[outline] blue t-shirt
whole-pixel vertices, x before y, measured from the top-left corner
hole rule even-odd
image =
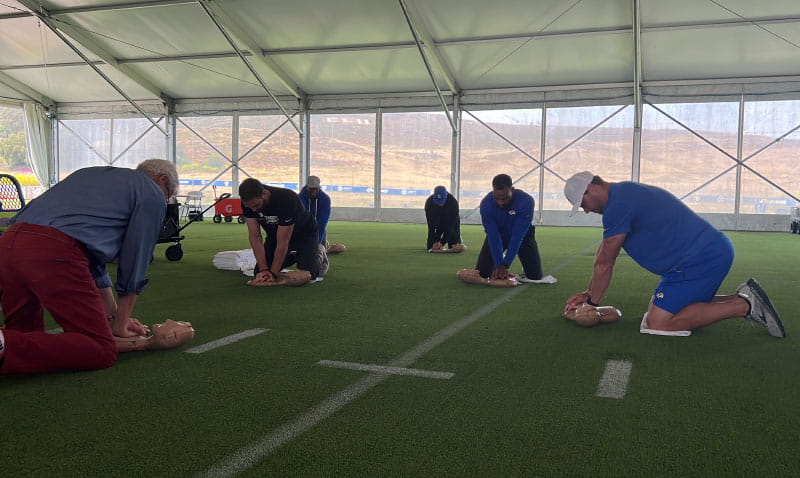
[[[497,205],[491,192],[484,197],[480,204],[480,210],[482,222],[488,240],[495,269],[504,263],[510,266],[515,259],[524,238],[530,229],[532,223],[534,207],[534,200],[530,195],[520,189],[513,189],[511,202],[507,208],[502,208]]]
[[[29,203],[12,221],[51,227],[85,244],[92,276],[99,288],[112,286],[106,267],[107,263],[118,260],[116,290],[119,295],[140,294],[147,283],[146,274],[163,224],[166,211],[166,199],[164,193],[146,172],[124,168],[108,167],[92,167],[77,170]]]
[[[627,234],[623,247],[630,257],[650,272],[660,275],[679,270],[688,265],[701,263],[698,259],[705,247],[712,246],[720,241],[726,242],[727,238],[709,223],[698,215],[672,194],[658,187],[630,182],[611,183],[608,195],[608,201],[603,213],[604,238],[622,234]]]

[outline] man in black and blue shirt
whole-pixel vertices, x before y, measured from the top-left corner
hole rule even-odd
[[[240,183],[239,194],[248,230],[248,238],[256,259],[255,279],[269,282],[277,279],[282,269],[296,263],[298,268],[310,272],[312,281],[320,275],[322,258],[319,252],[317,223],[314,218],[302,205],[298,196],[294,191],[265,185],[252,177]],[[266,240],[262,243],[261,228],[267,234]]]

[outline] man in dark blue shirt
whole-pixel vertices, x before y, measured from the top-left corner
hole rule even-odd
[[[446,245],[451,249],[455,246],[462,243],[460,228],[459,204],[456,198],[446,190],[445,186],[437,186],[434,190],[432,195],[427,198],[424,207],[428,228],[427,243],[426,250],[441,250]]]
[[[92,370],[111,366],[116,361],[117,351],[114,336],[129,337],[147,334],[147,328],[131,316],[134,304],[147,283],[146,275],[165,215],[167,199],[175,194],[178,186],[178,175],[174,165],[168,161],[153,159],[142,162],[135,170],[111,167],[94,167],[77,170],[31,202],[13,218],[12,224],[0,238],[0,287],[6,329],[0,333],[0,373],[36,373],[70,369]],[[44,308],[64,330],[62,334],[49,334],[44,331]],[[118,262],[115,288],[120,300],[116,303],[106,265],[110,262]]]
[[[476,268],[483,278],[506,279],[514,275],[509,273],[509,268],[518,255],[525,274],[516,278],[522,282],[555,283],[556,279],[551,276],[543,276],[540,256],[535,236],[535,228],[532,224],[534,205],[534,199],[524,191],[513,188],[511,177],[503,173],[493,177],[492,184],[493,190],[480,202],[480,213],[486,237],[478,258]]]
[[[573,295],[566,302],[565,311],[576,308],[585,303],[594,306],[599,304],[609,286],[616,258],[622,248],[642,267],[661,277],[642,322],[641,330],[648,333],[667,332],[686,332],[732,317],[744,317],[767,327],[770,334],[780,338],[785,337],[784,327],[777,312],[761,286],[752,278],[737,288],[737,294],[722,296],[715,295],[733,263],[734,251],[729,239],[670,193],[657,187],[631,182],[609,183],[587,170],[569,177],[565,185],[565,195],[572,205],[572,214],[582,207],[586,213],[594,212],[603,216],[603,240],[596,253],[593,271],[587,290]]]

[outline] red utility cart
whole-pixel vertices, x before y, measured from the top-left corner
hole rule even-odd
[[[234,216],[237,216],[237,220],[240,224],[245,222],[241,205],[241,200],[238,198],[229,198],[218,201],[215,205],[215,214],[213,217],[213,223],[221,223],[224,217],[224,222],[232,222]]]

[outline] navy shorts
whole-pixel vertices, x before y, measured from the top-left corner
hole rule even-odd
[[[674,314],[693,303],[709,303],[716,294],[722,282],[729,272],[733,262],[734,254],[733,246],[726,237],[724,242],[720,241],[702,251],[697,257],[678,268],[663,275],[661,281],[653,292],[653,304],[658,307]]]

